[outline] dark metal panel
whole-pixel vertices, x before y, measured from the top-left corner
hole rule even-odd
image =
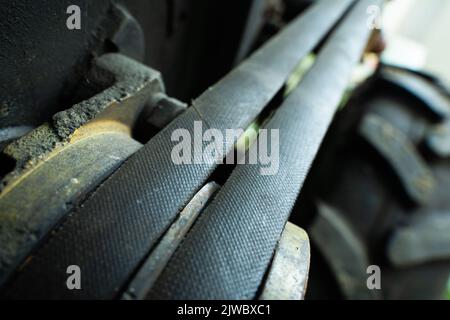
[[[169,94],[185,101],[189,101],[225,75],[232,67],[232,62],[239,45],[248,14],[252,0],[145,0],[121,0],[124,4],[136,18],[144,29],[146,46],[145,63],[150,66],[162,72]]]

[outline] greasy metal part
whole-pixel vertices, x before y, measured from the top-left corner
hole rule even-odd
[[[361,57],[370,32],[365,26],[367,5],[375,3],[371,1],[359,1],[329,37],[318,54],[316,62],[300,84],[279,107],[264,127],[270,134],[274,128],[279,134],[277,141],[265,141],[267,148],[277,153],[278,170],[265,175],[263,169],[268,167],[262,163],[237,165],[214,199],[205,210],[200,220],[196,223],[155,284],[150,293],[152,298],[165,299],[254,299],[257,294],[272,259],[275,248],[308,173],[340,102],[351,76],[353,70]],[[257,147],[255,142],[249,152],[255,152]],[[318,3],[330,5],[328,1]]]
[[[157,128],[162,129],[167,125],[175,118],[180,114],[187,109],[187,104],[181,102],[173,98],[168,97],[165,93],[157,93],[152,99],[149,110],[145,110],[143,116],[146,119],[147,123]]]
[[[97,59],[90,80],[98,84],[104,85],[112,78],[115,82],[107,89],[91,98],[55,115],[51,124],[45,124],[6,147],[5,153],[17,161],[16,169],[4,179],[4,186],[0,194],[0,244],[0,284],[4,283],[13,270],[20,264],[42,238],[73,206],[75,201],[91,190],[106,178],[125,160],[143,146],[130,136],[133,125],[143,108],[151,99],[154,94],[164,89],[159,73],[141,65],[121,55],[110,54]]]
[[[447,120],[441,124],[431,127],[425,139],[426,145],[431,152],[436,156],[440,158],[445,159],[450,158],[450,120]]]
[[[428,168],[426,164],[414,148],[412,144],[404,134],[378,115],[370,114],[364,118],[359,128],[359,133],[383,158],[390,166],[397,176],[402,187],[410,199],[415,203],[424,204],[428,202],[434,190],[436,183],[432,173]]]
[[[21,175],[23,171],[38,163],[42,158],[76,138],[76,135],[83,135],[83,126],[92,120],[101,121],[105,119],[122,125],[130,130],[144,106],[154,94],[165,90],[159,72],[144,66],[120,54],[107,54],[95,60],[93,69],[89,75],[89,81],[108,88],[91,98],[73,106],[69,109],[58,113],[54,115],[51,123],[42,125],[25,136],[6,147],[4,153],[14,159],[17,164],[16,169],[2,181],[3,185],[9,185],[14,178]]]
[[[387,252],[390,262],[397,267],[409,267],[429,262],[450,259],[450,216],[447,214],[434,214],[423,217],[419,220],[414,222],[410,225],[396,229],[395,233],[390,238]]]
[[[315,243],[323,256],[331,267],[342,291],[346,298],[351,299],[378,299],[379,295],[377,291],[369,290],[366,283],[368,276],[366,272],[370,264],[362,243],[358,238],[339,212],[335,209],[323,203],[318,203],[318,215],[310,229],[311,240]]]
[[[310,248],[308,235],[303,229],[289,222],[287,222],[276,249],[272,263],[268,272],[267,279],[263,285],[262,291],[259,297],[260,300],[303,300],[306,292],[310,262]]]
[[[3,294],[12,297],[31,297],[69,299],[113,298],[117,296],[121,287],[129,278],[174,220],[184,206],[204,184],[217,165],[212,157],[200,164],[174,165],[171,156],[173,144],[171,137],[174,130],[182,128],[193,134],[194,121],[204,121],[204,131],[208,126],[222,130],[248,127],[281,88],[298,61],[314,48],[333,26],[353,1],[340,0],[329,2],[320,1],[213,87],[196,99],[190,107],[150,140],[144,147],[126,161],[119,169],[91,194],[89,198],[66,219],[64,226],[55,233],[36,254],[37,258],[31,261]],[[63,284],[67,276],[64,266],[73,263],[75,260],[84,272],[84,290],[68,290]],[[353,45],[353,33],[356,29],[358,34],[367,32],[366,28],[354,28],[353,24],[348,30],[348,39]],[[341,69],[335,82],[344,84]],[[348,50],[345,42],[342,49],[339,44],[340,53]],[[334,47],[328,53],[333,60]],[[347,53],[338,55],[339,58],[348,57]],[[263,276],[267,264],[260,270]],[[97,272],[100,263],[103,272]],[[326,69],[322,77],[328,77]],[[273,253],[275,243],[268,256]],[[356,42],[364,40],[357,37]],[[229,144],[229,150],[235,146]],[[351,45],[356,50],[360,47]]]
[[[165,234],[146,260],[136,273],[122,296],[122,299],[130,300],[139,299],[144,299],[146,295],[162,271],[181,242],[184,238],[195,221],[219,188],[219,185],[211,181],[200,190],[180,213],[176,220]]]
[[[420,100],[430,113],[439,120],[442,120],[450,116],[450,101],[448,97],[424,79],[418,75],[415,75],[411,73],[403,72],[398,69],[388,68],[384,68],[381,74],[381,80],[393,85],[400,89],[405,91]]]

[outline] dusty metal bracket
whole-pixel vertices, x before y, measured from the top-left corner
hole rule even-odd
[[[261,300],[297,300],[304,299],[306,291],[310,264],[310,247],[308,235],[303,229],[289,222],[287,222],[277,247],[265,282],[259,298]]]
[[[120,54],[107,54],[95,60],[93,68],[88,76],[89,81],[107,89],[67,110],[55,114],[51,122],[41,126],[15,141],[5,148],[4,153],[16,161],[16,168],[3,179],[0,195],[0,270],[0,286],[11,273],[29,254],[34,247],[79,199],[106,178],[132,154],[136,152],[142,145],[130,136],[134,124],[144,108],[150,109],[154,107],[153,97],[165,91],[160,73]]]

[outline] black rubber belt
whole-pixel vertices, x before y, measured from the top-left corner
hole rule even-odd
[[[231,128],[247,128],[283,85],[290,73],[299,61],[315,47],[345,12],[353,0],[320,1],[236,69],[194,101],[193,106],[175,120],[134,155],[93,194],[80,209],[73,213],[56,233],[37,253],[1,293],[1,297],[12,298],[114,298],[126,280],[175,218],[180,210],[204,183],[216,166],[212,164],[186,165],[174,165],[170,157],[173,144],[171,134],[177,127],[193,131],[193,122],[202,120],[205,124],[220,130]],[[66,290],[66,268],[70,265],[78,265],[82,272],[82,290]]]
[[[366,0],[359,3],[325,45],[312,69],[306,76],[294,93],[290,95],[266,126],[267,129],[279,129],[280,138],[280,166],[278,174],[264,176],[260,174],[261,165],[239,165],[213,201],[207,208],[176,253],[149,294],[149,298],[166,299],[253,299],[256,294],[269,264],[277,243],[307,174],[346,88],[352,72],[360,57],[367,42],[370,31],[366,26],[366,10],[369,5],[382,2],[371,0]]]

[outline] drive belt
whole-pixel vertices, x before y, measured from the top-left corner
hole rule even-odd
[[[200,164],[175,165],[171,158],[172,145],[171,134],[177,129],[187,129],[193,136],[195,120],[205,123],[204,130],[211,127],[221,130],[248,127],[280,89],[298,62],[316,47],[353,1],[342,0],[337,1],[320,1],[242,64],[194,101],[191,107],[172,122],[127,161],[89,197],[82,206],[73,212],[61,226],[35,254],[2,292],[2,296],[10,298],[32,298],[85,299],[96,298],[107,299],[116,297],[124,283],[174,220],[179,212],[205,182],[216,166],[212,161],[204,161]],[[79,265],[82,275],[82,290],[68,290],[66,286],[67,275],[66,270],[69,265]]]

